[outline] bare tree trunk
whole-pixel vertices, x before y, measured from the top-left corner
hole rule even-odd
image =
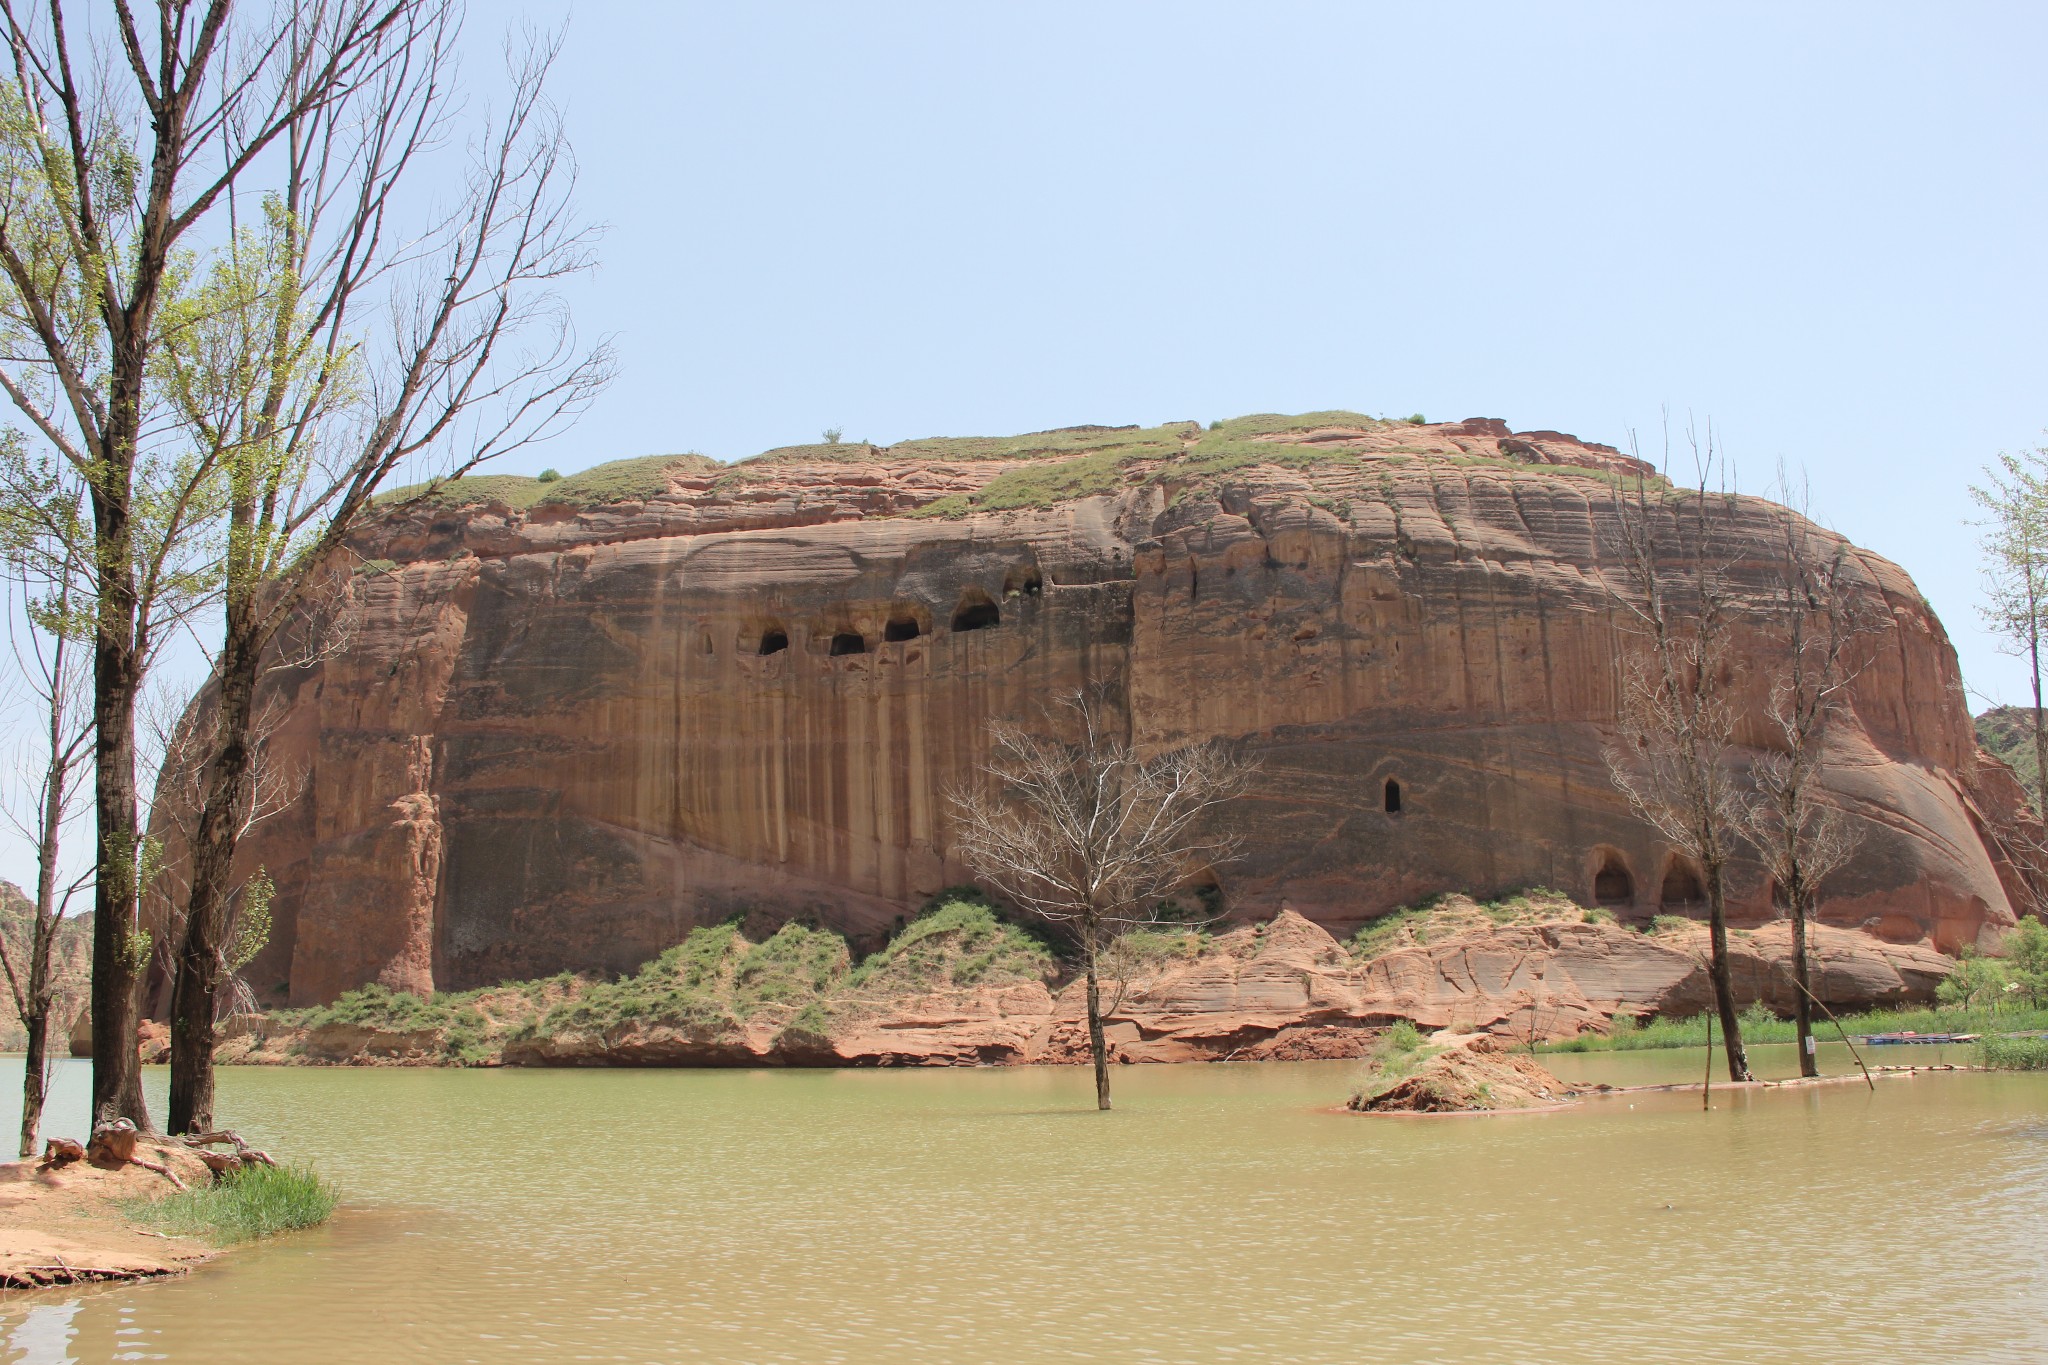
[[[185,930],[177,945],[171,1014],[171,1077],[169,1131],[175,1135],[213,1131],[215,1017],[229,920],[232,872],[241,815],[247,805],[251,770],[251,716],[258,663],[250,646],[252,607],[244,595],[231,603],[220,670],[221,689],[216,732],[221,738],[208,772],[204,802],[191,846],[192,868]]]
[[[1801,884],[1789,888],[1792,918],[1793,970],[1796,986],[1795,1011],[1796,1046],[1801,1077],[1816,1078],[1819,1074],[1813,1034],[1807,923],[1809,898]]]
[[[1106,1043],[1102,1020],[1097,966],[1098,936],[1092,925],[1084,934],[1087,1018],[1099,1111],[1108,1111],[1112,1108],[1107,1058]]]
[[[96,524],[99,607],[94,679],[95,795],[98,846],[91,998],[94,1122],[125,1117],[144,1132],[152,1129],[141,1091],[136,1033],[139,963],[128,939],[136,924],[137,864],[144,854],[138,828],[135,775],[137,663],[134,636],[136,597],[125,477],[117,495],[96,483],[92,494]]]
[[[1723,870],[1717,861],[1705,867],[1709,903],[1711,956],[1709,969],[1714,991],[1716,1008],[1722,1026],[1724,1047],[1731,1082],[1751,1080],[1737,1014],[1734,1005],[1724,902]]]
[[[2028,620],[2029,624],[2028,643],[2033,705],[2034,746],[2036,759],[2036,777],[2033,794],[2037,813],[2048,814],[2048,731],[2044,731],[2044,717],[2039,625],[2041,606],[2038,600],[2035,565],[2029,545],[2029,561],[2026,571]]]
[[[26,1038],[23,1105],[19,1147],[19,1155],[25,1159],[34,1155],[38,1137],[42,1112],[46,1101],[45,1081],[47,1062],[48,1013],[46,1009],[34,1012],[32,1016],[24,1019]]]

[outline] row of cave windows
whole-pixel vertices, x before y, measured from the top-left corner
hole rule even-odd
[[[1616,858],[1609,855],[1594,878],[1594,901],[1600,906],[1627,906],[1635,903],[1635,885],[1633,876]],[[1697,872],[1683,860],[1674,859],[1667,870],[1660,889],[1659,902],[1665,906],[1696,906],[1706,900]]]
[[[977,589],[964,596],[949,623],[953,633],[969,632],[995,627],[1001,624],[1000,606]],[[884,626],[883,641],[889,643],[907,642],[923,635],[923,626],[916,617],[905,614],[891,617]],[[870,647],[866,636],[857,631],[840,631],[832,635],[829,650],[831,657],[867,653]],[[772,626],[763,631],[758,644],[758,655],[771,655],[789,648],[789,635],[783,628]],[[1023,581],[1020,587],[1011,590],[1011,595],[1037,596],[1041,589],[1040,581],[1034,577]]]

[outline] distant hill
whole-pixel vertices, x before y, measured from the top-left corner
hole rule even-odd
[[[64,1041],[75,1015],[85,1005],[89,981],[91,913],[70,916],[60,926],[56,951],[56,968],[59,985],[55,1013],[56,1035],[52,1042],[57,1056],[65,1056]],[[35,902],[15,884],[0,879],[0,935],[4,935],[10,954],[26,954]],[[0,976],[0,1052],[20,1051],[25,1045],[25,1034],[4,976]]]
[[[1983,748],[2012,767],[2039,809],[2041,802],[2040,773],[2034,745],[2034,720],[2031,708],[2007,706],[1991,709],[1973,718],[1978,739]]]

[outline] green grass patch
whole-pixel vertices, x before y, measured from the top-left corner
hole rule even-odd
[[[421,482],[378,493],[376,503],[385,506],[418,498],[425,506],[449,508],[489,504],[503,505],[514,510],[529,510],[541,504],[582,507],[629,501],[643,501],[666,491],[668,471],[681,464],[697,472],[722,468],[719,461],[694,453],[629,458],[603,463],[575,474],[546,479],[512,474],[475,474],[434,484]]]
[[[1603,910],[1588,910],[1555,889],[1538,886],[1515,891],[1492,901],[1476,901],[1460,893],[1441,893],[1417,904],[1399,907],[1371,920],[1354,934],[1347,946],[1355,959],[1366,962],[1409,943],[1425,944],[1440,936],[1484,927],[1557,922],[1612,922],[1612,916]]]
[[[1978,1044],[1978,1063],[1995,1070],[2030,1071],[2048,1071],[2048,1037],[1987,1037]]]
[[[1368,961],[1392,949],[1404,936],[1404,930],[1418,942],[1427,942],[1427,924],[1442,897],[1416,905],[1399,907],[1373,919],[1358,930],[1347,944],[1352,954],[1357,960]]]
[[[613,981],[588,984],[572,997],[551,1007],[537,1024],[544,1036],[568,1032],[609,1032],[631,1022],[699,1030],[725,1030],[735,1023],[735,1012],[723,998],[728,976],[748,948],[735,925],[730,923],[696,928],[687,939],[643,965],[636,974]]]
[[[132,1219],[173,1235],[202,1237],[222,1245],[251,1241],[323,1223],[332,1215],[338,1192],[309,1165],[266,1166],[258,1164],[221,1177],[212,1185],[189,1189],[158,1200],[128,1202],[122,1209]]]
[[[1426,1061],[1442,1052],[1443,1048],[1426,1044],[1419,1030],[1409,1021],[1401,1019],[1388,1029],[1367,1057],[1352,1095],[1352,1105],[1356,1107],[1379,1097],[1413,1075]]]
[[[1054,970],[1054,955],[1033,932],[1001,918],[988,901],[972,891],[955,891],[942,894],[893,938],[886,948],[871,955],[846,978],[848,987],[935,987],[947,984],[962,986],[1045,979]]]
[[[2048,1029],[2048,1009],[1958,1010],[1910,1008],[1859,1012],[1840,1016],[1840,1025],[1853,1039],[1868,1034],[1897,1033],[1996,1033]],[[1703,1047],[1707,1043],[1708,1013],[1685,1018],[1656,1020],[1640,1025],[1618,1016],[1607,1035],[1589,1033],[1570,1039],[1538,1044],[1537,1051],[1569,1053]],[[1741,1015],[1745,1043],[1789,1043],[1796,1040],[1796,1025],[1754,1004]],[[1840,1038],[1835,1026],[1822,1015],[1815,1019],[1814,1035],[1823,1042]],[[1717,1021],[1714,1030],[1717,1046],[1720,1032]]]
[[[736,1013],[743,1019],[764,1004],[800,1005],[831,989],[851,966],[846,942],[840,935],[791,922],[760,944],[750,947],[738,960],[732,979]]]
[[[536,481],[539,490],[532,505],[596,506],[629,501],[644,501],[667,492],[669,472],[682,465],[692,472],[706,472],[722,467],[719,461],[693,453],[616,460],[547,482]]]
[[[1295,415],[1268,413],[1252,414],[1214,422],[1208,430],[1221,439],[1290,434],[1330,427],[1352,427],[1373,431],[1399,425],[1347,410],[1326,410]]]

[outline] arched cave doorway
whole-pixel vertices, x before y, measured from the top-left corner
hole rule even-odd
[[[758,648],[758,653],[763,656],[778,653],[788,649],[789,639],[786,631],[778,627],[769,627],[763,631]]]
[[[955,632],[975,631],[999,625],[1001,619],[1000,608],[980,589],[973,589],[963,596],[951,622],[951,629]]]
[[[1634,899],[1633,878],[1617,854],[1607,853],[1595,876],[1593,889],[1596,905],[1613,907],[1632,904]]]
[[[1683,914],[1696,910],[1705,900],[1700,878],[1691,864],[1682,858],[1674,857],[1667,866],[1660,890],[1660,909]]]
[[[1389,814],[1400,814],[1403,808],[1403,790],[1398,780],[1390,778],[1385,782],[1383,794],[1383,810]]]
[[[868,649],[865,637],[858,632],[842,631],[834,634],[831,639],[829,651],[830,656],[838,656],[868,653]]]
[[[919,638],[923,632],[920,622],[913,616],[905,616],[891,617],[885,625],[883,640],[888,643],[896,643],[905,642]]]

